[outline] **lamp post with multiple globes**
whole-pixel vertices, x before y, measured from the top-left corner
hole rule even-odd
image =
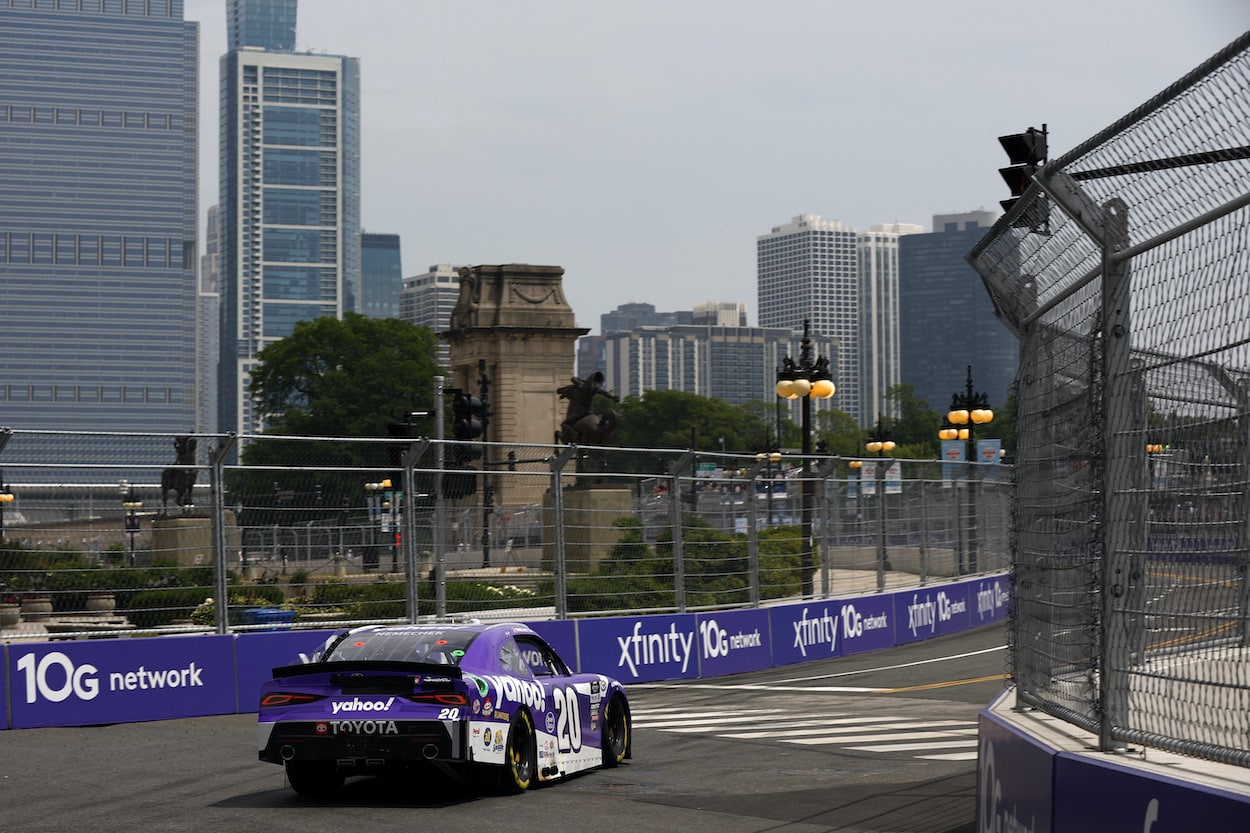
[[[790,400],[801,399],[801,452],[803,456],[803,468],[801,482],[801,548],[802,593],[806,596],[812,595],[814,568],[812,538],[812,494],[808,480],[811,449],[811,400],[831,398],[837,391],[830,372],[829,359],[815,355],[809,332],[810,321],[805,320],[798,362],[788,355],[784,360],[782,366],[777,372],[775,391],[779,397]]]
[[[884,572],[892,569],[889,559],[886,538],[886,507],[885,480],[888,466],[880,459],[875,466],[875,490],[877,498],[877,519],[878,523],[877,546],[877,582],[879,591],[884,589]],[[870,433],[865,447],[868,452],[877,454],[882,459],[895,449],[896,444],[884,426],[883,421],[879,418],[875,429]]]
[[[975,473],[973,465],[977,457],[975,434],[976,426],[989,424],[995,415],[989,407],[986,394],[973,390],[972,367],[968,364],[965,391],[952,395],[951,406],[938,437],[947,441],[960,440],[965,442],[964,460],[968,471],[967,485],[968,495],[967,505],[968,557],[966,566],[961,560],[958,573],[963,574],[965,565],[969,572],[977,572],[977,555]],[[962,527],[957,524],[957,535]]]

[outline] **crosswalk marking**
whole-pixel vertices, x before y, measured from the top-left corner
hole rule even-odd
[[[879,753],[915,753],[914,758],[941,761],[976,760],[977,722],[969,720],[920,720],[897,715],[872,715],[852,716],[838,712],[791,712],[784,709],[737,709],[689,712],[674,708],[636,710],[633,722],[635,727],[675,734],[705,734],[733,740],[759,740],[813,747],[838,747],[853,751]]]
[[[737,739],[761,739],[774,738],[779,739],[811,737],[817,735],[851,734],[868,729],[875,731],[921,729],[937,727],[956,726],[964,727],[972,725],[965,721],[939,721],[931,722],[909,721],[896,716],[889,717],[866,718],[850,721],[829,721],[814,725],[807,729],[775,731],[764,731],[741,734],[718,733],[719,736]],[[850,725],[829,725],[838,723]]]
[[[959,734],[976,734],[977,728],[931,732],[908,732],[904,734],[874,734],[844,737],[834,737],[796,738],[784,739],[782,742],[800,745],[824,745],[860,743],[872,743],[880,741],[903,739],[920,739],[945,738]]]
[[[914,751],[936,749],[966,747],[975,747],[979,741],[975,738],[968,739],[953,739],[945,741],[932,742],[884,744],[867,746],[849,747],[854,750],[859,751],[886,752],[897,751]],[[919,733],[910,737],[920,737]]]

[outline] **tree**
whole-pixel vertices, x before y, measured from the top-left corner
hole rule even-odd
[[[896,419],[889,419],[887,428],[897,445],[896,455],[914,458],[936,457],[939,449],[938,431],[942,421],[942,415],[930,408],[924,400],[917,396],[912,385],[901,384],[890,387],[885,397],[895,405],[894,411],[900,415]]]
[[[670,391],[648,391],[641,397],[628,397],[616,406],[621,421],[616,436],[622,447],[683,449],[692,447],[697,451],[721,451],[721,438],[726,452],[748,452],[757,450],[754,444],[766,442],[773,427],[745,406],[733,406],[721,400],[684,392]]]
[[[348,312],[342,320],[329,317],[297,323],[291,335],[262,349],[257,356],[259,363],[250,376],[249,391],[267,433],[297,435],[386,437],[388,423],[401,422],[413,410],[431,410],[433,395],[431,379],[440,371],[434,361],[438,342],[429,328],[415,326],[398,319],[375,319]]]

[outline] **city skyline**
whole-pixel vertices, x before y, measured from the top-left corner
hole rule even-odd
[[[1154,95],[1250,27],[1250,8],[1231,0],[1152,0],[1126,9],[1061,0],[1040,14],[985,1],[946,6],[910,1],[891,6],[889,25],[873,7],[803,2],[766,8],[702,3],[575,8],[552,2],[436,7],[377,0],[350,8],[325,0],[302,0],[295,48],[358,57],[362,63],[362,227],[401,235],[407,277],[434,263],[548,263],[566,268],[565,289],[581,326],[595,327],[600,313],[633,301],[654,300],[661,308],[687,308],[706,298],[749,299],[754,296],[754,239],[760,230],[801,213],[816,213],[862,231],[881,223],[929,224],[933,215],[995,208],[1007,192],[996,171],[1006,163],[995,137],[1048,122],[1053,156],[1063,152]],[[201,21],[203,89],[215,89],[216,63],[226,44],[221,0],[188,0],[186,17]],[[202,96],[202,212],[215,202],[216,113],[212,95]],[[1062,42],[1029,33],[1066,21]]]

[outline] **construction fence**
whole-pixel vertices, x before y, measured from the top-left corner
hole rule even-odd
[[[768,457],[669,450],[470,444],[421,438],[391,439],[80,434],[0,429],[0,485],[14,500],[0,505],[0,632],[2,640],[76,638],[145,633],[219,632],[468,618],[549,618],[741,608],[800,598],[829,598],[1003,570],[1007,565],[1011,498],[1010,467],[1000,464],[787,455]]]
[[[1017,700],[1096,733],[1104,751],[1148,746],[1250,766],[1250,229],[1250,36],[1249,32],[1167,90],[1070,152],[1041,166],[1028,190],[970,254],[1000,313],[1021,339],[1017,419],[1017,469],[1014,615],[1010,627]]]

